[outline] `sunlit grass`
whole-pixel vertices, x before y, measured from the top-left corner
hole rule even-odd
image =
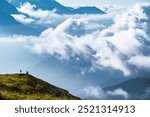
[[[28,74],[7,74],[3,75],[0,75],[0,99],[15,100],[72,100],[79,99],[79,98],[72,95],[67,91],[63,89],[57,87],[46,82],[36,78]]]

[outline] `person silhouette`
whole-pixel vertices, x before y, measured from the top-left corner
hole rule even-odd
[[[26,70],[26,74],[29,74],[28,70],[27,72]]]

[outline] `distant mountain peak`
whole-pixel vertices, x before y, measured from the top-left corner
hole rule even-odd
[[[149,95],[145,97],[145,91],[148,89],[150,89],[150,78],[142,77],[137,78],[128,80],[116,85],[104,88],[104,91],[112,91],[117,89],[120,88],[126,91],[130,94],[130,99],[150,99],[150,95]]]
[[[7,12],[6,12],[0,8],[0,36],[5,35],[21,34],[26,35],[38,35],[39,33],[39,31],[31,27],[27,26],[24,25],[18,22]]]
[[[36,5],[37,9],[48,10],[52,10],[57,9],[56,12],[56,13],[61,14],[104,14],[104,12],[96,7],[94,6],[80,7],[75,9],[71,7],[67,7],[62,5],[56,1],[54,0],[13,0],[9,3],[11,3],[15,6],[18,7],[22,4],[26,2],[28,2],[33,5]]]

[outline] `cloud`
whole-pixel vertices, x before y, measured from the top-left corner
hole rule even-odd
[[[116,15],[113,21],[109,24],[102,22],[104,24],[94,29],[96,26],[91,26],[94,30],[91,31],[91,27],[89,30],[88,24],[95,23],[99,24],[90,15],[85,18],[81,15],[80,17],[76,18],[69,18],[60,24],[54,29],[49,28],[49,29],[45,31],[41,34],[41,38],[33,44],[33,50],[38,53],[46,53],[51,55],[58,54],[61,59],[67,59],[74,55],[83,55],[86,57],[91,57],[92,66],[91,71],[104,68],[118,70],[123,72],[126,76],[131,74],[129,67],[128,60],[133,57],[140,53],[143,46],[143,42],[148,41],[148,35],[145,30],[145,26],[148,24],[147,17],[143,9],[147,8],[148,6],[144,4],[137,4],[132,8],[127,11],[121,15]],[[99,15],[94,17],[102,17],[97,19],[101,20],[99,21],[103,21],[106,19],[111,20],[108,17],[109,14],[105,15]]]
[[[87,98],[100,99],[105,99],[106,97],[104,92],[101,88],[97,86],[98,87],[88,86],[90,87],[85,87],[83,90],[83,94],[81,95],[85,95],[82,97]]]
[[[146,69],[149,69],[150,67],[150,56],[137,55],[137,56],[132,57],[128,62],[132,65],[136,66],[137,68],[144,69],[142,68]]]
[[[24,15],[21,14],[17,15],[19,14],[15,15],[12,15],[15,19],[16,20],[21,23],[26,24],[30,24],[34,22],[35,20],[32,18],[28,18]]]
[[[28,37],[29,36],[23,37],[28,40],[28,44],[26,46],[35,53],[40,54],[38,55],[45,54],[52,56],[57,56],[58,59],[63,60],[61,59],[69,60],[73,57],[82,56],[84,61],[89,61],[92,65],[86,70],[89,72],[93,72],[97,70],[111,70],[123,72],[124,76],[132,75],[133,70],[129,67],[134,66],[136,69],[140,67],[147,69],[150,63],[149,58],[150,54],[149,52],[150,48],[148,47],[150,43],[150,21],[149,23],[150,15],[148,11],[150,7],[150,3],[145,3],[139,4],[141,3],[135,5],[131,8],[127,10],[124,10],[124,13],[120,12],[114,14],[110,12],[108,14],[98,15],[60,15],[56,14],[52,11],[48,11],[39,9],[34,9],[37,7],[28,3],[26,3],[17,10],[27,14],[37,22],[43,24],[47,23],[52,24],[56,24],[56,26],[54,27],[49,26],[47,30],[43,31],[40,36]],[[50,20],[52,19],[50,18],[57,19],[57,21]],[[26,19],[23,17],[22,15],[22,19]]]
[[[130,98],[129,97],[129,94],[127,92],[120,88],[117,89],[113,90],[115,91],[107,91],[107,95],[110,96],[121,96],[125,98],[126,99]]]
[[[16,8],[19,9],[17,10],[21,12],[29,15],[36,18],[47,17],[49,12],[48,10],[40,10],[42,9],[35,10],[36,6],[34,5],[32,5],[28,2],[24,3],[23,6],[22,4],[20,8]]]
[[[130,95],[124,90],[120,88],[116,89],[112,91],[105,91],[101,88],[98,86],[87,86],[89,87],[85,87],[80,94],[83,99],[129,99]]]
[[[36,7],[36,5],[31,4],[28,2],[27,2],[23,4],[18,8],[17,9],[18,11],[29,16],[30,18],[35,20],[36,22],[34,23],[41,24],[46,24],[47,27],[48,24],[52,24],[57,23],[63,20],[65,17],[61,17],[61,16],[55,13],[55,10],[52,11],[44,10],[41,9]]]

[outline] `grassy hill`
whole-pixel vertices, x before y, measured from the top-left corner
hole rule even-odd
[[[4,75],[0,75],[0,99],[15,100],[73,100],[80,99],[77,97],[72,95],[67,91],[63,89],[57,87],[35,77],[29,74],[2,74]]]

